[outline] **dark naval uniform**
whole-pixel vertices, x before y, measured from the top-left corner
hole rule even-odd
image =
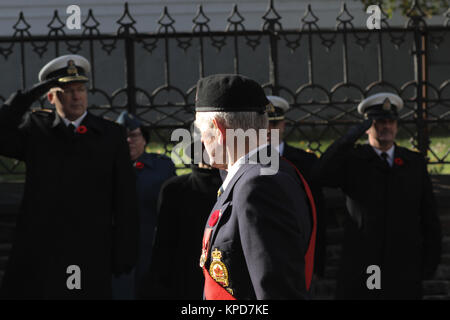
[[[192,165],[192,173],[172,178],[165,182],[161,190],[159,204],[157,229],[153,251],[153,256],[150,271],[150,277],[146,287],[145,297],[152,299],[187,299],[198,300],[202,299],[203,287],[203,275],[198,266],[199,248],[202,238],[204,225],[217,199],[217,191],[222,183],[218,169],[207,169]]]
[[[343,255],[337,285],[337,298],[370,299],[374,298],[387,299],[416,299],[422,296],[422,280],[433,274],[439,262],[440,252],[440,227],[431,183],[426,168],[426,162],[422,155],[395,145],[393,168],[389,167],[375,152],[370,145],[359,145],[343,147],[331,157],[327,157],[326,152],[320,169],[323,184],[332,187],[340,187],[346,195],[348,216],[344,226]],[[369,265],[379,265],[381,272],[381,290],[368,290],[366,283],[368,276],[366,270]]]
[[[164,182],[175,175],[175,167],[172,161],[166,156],[153,153],[144,153],[136,160],[135,164],[137,179],[138,205],[139,210],[140,228],[139,254],[138,261],[136,268],[136,289],[139,293],[141,283],[149,269],[152,256],[152,249],[157,219],[157,203],[160,190]]]
[[[25,161],[27,169],[25,189],[20,213],[18,217],[13,247],[2,288],[2,296],[9,298],[109,298],[111,294],[111,274],[129,271],[135,265],[137,253],[137,217],[135,179],[123,130],[118,125],[88,113],[76,133],[70,132],[56,113],[41,111],[31,113],[21,125],[21,119],[27,110],[4,105],[0,110],[0,154]],[[78,265],[81,271],[81,290],[69,290],[66,283],[68,277],[67,268],[72,265]]]
[[[87,82],[90,69],[90,62],[80,55],[65,55],[52,60],[42,68],[39,74],[39,83],[27,90],[14,93],[0,109],[0,155],[25,161],[26,167],[26,180],[24,194],[16,226],[12,249],[0,292],[0,297],[12,299],[108,299],[112,296],[111,275],[129,272],[134,266],[137,258],[138,229],[135,178],[126,141],[125,130],[116,124],[93,115],[84,110],[87,106],[87,93],[81,83]],[[52,88],[63,92],[51,91],[49,96],[59,112],[78,116],[76,120],[66,125],[71,120],[62,118],[57,111],[39,111],[30,113],[22,120],[32,103]],[[84,111],[83,115],[70,114],[74,110]]]
[[[422,295],[422,280],[433,276],[440,259],[441,245],[441,231],[433,192],[424,157],[420,154],[394,144],[388,151],[379,155],[371,145],[355,145],[355,140],[372,126],[372,120],[397,119],[397,112],[403,105],[401,98],[391,93],[380,93],[371,96],[362,101],[357,109],[370,119],[350,129],[348,133],[333,143],[321,157],[317,172],[323,185],[341,188],[345,194],[348,213],[344,226],[343,250],[337,282],[337,299],[420,299]],[[367,268],[374,265],[380,269],[380,289],[370,289],[367,282],[373,271]],[[387,152],[393,152],[393,157],[389,163]]]

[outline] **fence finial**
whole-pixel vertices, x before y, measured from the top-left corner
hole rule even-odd
[[[164,6],[163,12],[159,19],[158,20],[158,24],[160,25],[157,31],[157,33],[161,33],[161,30],[164,29],[164,33],[168,33],[170,29],[170,31],[175,32],[173,25],[175,22],[175,21],[170,15],[168,12],[168,7],[166,6]]]
[[[19,18],[15,24],[14,23],[13,28],[16,32],[20,32],[21,34],[26,33],[28,33],[28,31],[31,27],[26,21],[24,17],[24,15],[22,11],[20,11]]]
[[[192,27],[193,32],[198,32],[209,31],[209,28],[208,24],[210,20],[204,13],[202,4],[198,5],[198,10],[196,15],[193,19],[192,21],[194,24],[193,29]]]
[[[124,7],[124,11],[122,15],[116,22],[120,25],[119,29],[117,33],[119,34],[124,33],[129,33],[130,29],[137,33],[137,31],[134,26],[136,24],[136,20],[132,17],[129,11],[128,2],[125,2]]]

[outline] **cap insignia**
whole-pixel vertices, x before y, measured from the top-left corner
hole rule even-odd
[[[386,98],[383,103],[382,109],[386,111],[392,110],[391,109],[391,103],[389,99],[387,98]]]
[[[273,113],[275,112],[275,108],[273,104],[270,101],[269,104],[266,105],[266,109],[265,111],[269,113]]]
[[[67,70],[67,74],[70,75],[78,75],[78,71],[73,60],[69,60],[67,64],[68,65]]]

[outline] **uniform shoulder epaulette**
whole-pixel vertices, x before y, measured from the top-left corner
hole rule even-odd
[[[395,147],[402,151],[402,154],[407,157],[418,159],[419,158],[425,160],[425,158],[423,154],[417,149],[416,148],[410,149],[405,147],[397,146]]]
[[[35,109],[31,111],[33,112],[31,113],[42,114],[40,113],[45,114],[51,113],[54,112],[50,109]]]
[[[35,109],[31,111],[31,114],[40,118],[50,119],[53,114],[53,110],[49,109]]]

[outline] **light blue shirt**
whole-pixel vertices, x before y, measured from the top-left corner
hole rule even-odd
[[[70,126],[68,125],[73,124],[75,127],[75,131],[81,123],[83,119],[84,119],[87,114],[87,111],[85,111],[83,115],[74,121],[71,121],[65,118],[61,117],[66,126]]]
[[[395,145],[393,145],[390,149],[386,151],[386,152],[388,156],[386,159],[390,167],[394,166],[393,165],[394,159],[394,155]],[[372,147],[377,154],[383,159],[384,158],[380,155],[384,152],[380,150],[372,146]]]

